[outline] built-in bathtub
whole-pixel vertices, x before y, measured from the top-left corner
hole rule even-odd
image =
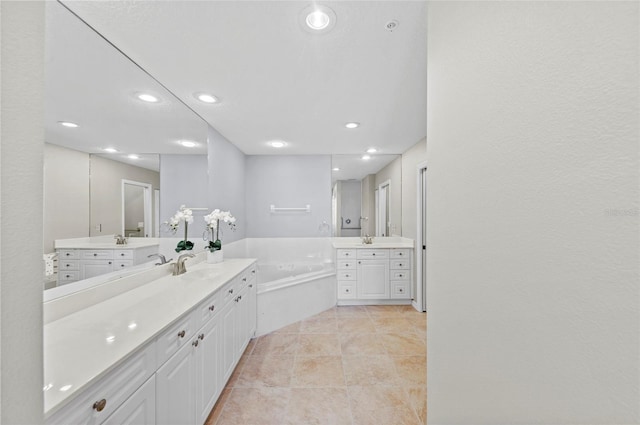
[[[225,258],[243,257],[256,258],[258,283],[257,294],[257,315],[258,319],[256,335],[263,335],[326,310],[334,306],[337,300],[335,266],[333,262],[333,249],[331,245],[331,238],[249,238],[229,244],[224,247]]]

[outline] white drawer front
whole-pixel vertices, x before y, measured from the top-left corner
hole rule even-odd
[[[238,278],[238,292],[246,287],[250,278],[249,274],[249,270],[244,270],[246,271],[242,272]]]
[[[409,285],[409,282],[404,281],[400,282],[394,281],[391,284],[391,297],[395,299],[407,299],[411,297]]]
[[[195,329],[198,329],[205,324],[212,318],[222,309],[222,305],[221,301],[222,295],[220,291],[218,291],[210,296],[197,307],[196,312],[196,324]]]
[[[177,321],[172,325],[156,339],[156,344],[158,365],[162,365],[167,360],[181,347],[188,342],[196,330],[195,316],[193,311],[188,314]]]
[[[77,250],[59,250],[58,253],[58,258],[60,262],[63,259],[76,259],[80,258],[79,251]]]
[[[390,276],[391,280],[409,280],[410,278],[410,273],[409,271],[399,270],[394,270],[390,273],[391,277]]]
[[[133,264],[133,260],[123,260],[115,259],[113,265],[114,263],[114,270],[119,270],[123,268],[132,266]]]
[[[239,287],[237,278],[235,278],[223,287],[221,291],[223,305],[236,297],[239,294],[238,285]]]
[[[355,260],[339,260],[337,263],[338,267],[336,267],[340,270],[351,270],[351,269],[355,270],[356,266],[356,264]]]
[[[59,271],[58,274],[58,280],[61,282],[71,282],[76,281],[80,279],[80,272],[76,270],[74,271]]]
[[[109,259],[113,259],[113,250],[82,250],[81,255],[81,259],[93,259],[100,260]]]
[[[356,258],[356,250],[352,249],[338,249],[337,252],[337,258],[340,259],[347,259]]]
[[[115,250],[114,253],[114,259],[128,259],[132,260],[134,258],[133,251],[134,250]]]
[[[58,263],[58,268],[59,272],[66,271],[75,270],[79,270],[79,260],[68,260],[64,259],[66,260],[59,260]]]
[[[353,270],[349,271],[339,270],[337,273],[337,280],[341,281],[344,280],[356,280],[356,276],[357,276],[356,270]]]
[[[255,264],[250,267],[248,272],[249,280],[251,281],[255,281],[257,275],[257,271],[256,266]]]
[[[57,412],[46,421],[47,425],[99,424],[103,422],[153,374],[157,367],[153,343],[139,351],[114,370],[109,372],[107,376],[84,391],[68,405]],[[99,412],[94,408],[94,404],[100,403],[101,399],[105,401],[104,408]]]
[[[356,298],[356,294],[355,283],[349,282],[339,282],[338,285],[338,298],[341,299],[349,299]]]
[[[409,270],[410,268],[410,260],[408,259],[401,259],[399,260],[391,260],[390,263],[390,268],[393,270]]]
[[[411,250],[409,249],[391,249],[391,258],[403,258],[410,259],[411,257]]]
[[[388,249],[358,249],[358,259],[383,259],[388,258],[389,254]]]

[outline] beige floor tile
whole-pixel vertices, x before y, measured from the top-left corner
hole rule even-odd
[[[349,386],[363,386],[378,385],[382,386],[399,385],[398,375],[395,369],[393,360],[387,355],[382,355],[358,356],[343,356],[343,364],[346,383]]]
[[[426,425],[427,399],[427,395],[426,386],[422,386],[418,387],[405,387],[409,402],[416,413],[420,421],[420,425]]]
[[[344,373],[342,363],[341,356],[327,356],[309,357],[297,356],[295,362],[292,383],[292,387],[338,387],[345,386]]]
[[[229,388],[234,387],[237,381],[237,380],[241,373],[244,366],[244,365],[249,357],[249,355],[243,354],[235,368],[231,376],[227,382],[226,387]]]
[[[426,355],[426,343],[419,338],[413,331],[400,334],[391,333],[389,334],[379,334],[384,343],[389,355],[403,355],[407,356],[420,355]]]
[[[298,334],[276,334],[274,333],[263,336],[258,339],[252,352],[252,355],[293,355],[297,351],[298,345]]]
[[[338,306],[335,310],[337,319],[339,319],[342,317],[369,317],[368,311],[365,306]]]
[[[315,315],[311,317],[312,319],[329,318],[334,318],[336,315],[336,307],[332,307],[332,308],[326,310]]]
[[[217,425],[280,425],[283,423],[286,410],[289,402],[290,392],[290,388],[234,388],[228,398],[218,421]]]
[[[401,316],[384,317],[380,316],[371,317],[377,332],[388,333],[401,333],[414,330],[413,326],[410,321]]]
[[[320,333],[316,334],[300,334],[299,341],[299,347],[297,353],[298,356],[323,356],[327,355],[334,356],[341,356],[341,351],[340,342],[338,334],[334,333]]]
[[[255,346],[257,339],[258,338],[251,338],[243,354],[244,355],[250,355],[252,352]]]
[[[291,381],[294,362],[294,356],[261,356],[251,355],[247,360],[235,383],[234,387],[289,387]]]
[[[286,333],[284,334],[291,333],[299,333],[300,329],[301,322],[296,322],[294,323],[289,325],[275,331],[274,333],[279,333],[277,334]]]
[[[335,317],[325,317],[317,318],[313,317],[315,318],[308,319],[301,322],[300,333],[337,333],[337,322]]]
[[[232,390],[229,388],[225,388],[222,392],[207,419],[204,425],[216,425],[217,422]]]
[[[338,331],[342,333],[371,333],[375,332],[375,328],[373,324],[372,320],[367,317],[343,317],[338,322]]]
[[[426,356],[392,356],[397,374],[400,380],[400,385],[407,386],[418,386],[422,385],[426,386]]]
[[[419,420],[414,410],[407,399],[407,395],[402,387],[384,386],[367,386],[363,387],[351,386],[348,389],[350,404],[355,425],[419,425]]]
[[[352,425],[351,415],[346,388],[293,388],[291,391],[291,396],[288,408],[283,425]]]
[[[371,317],[382,316],[390,317],[393,316],[399,316],[403,315],[403,311],[400,309],[404,306],[392,305],[367,305],[366,308]]]
[[[377,333],[344,333],[340,335],[341,349],[342,355],[362,355],[383,354],[387,354],[386,348],[384,343]]]

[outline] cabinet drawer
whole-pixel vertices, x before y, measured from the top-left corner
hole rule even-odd
[[[133,264],[133,260],[123,260],[115,259],[113,263],[114,267],[114,270],[119,270],[123,268],[132,266]]]
[[[100,260],[109,259],[113,259],[113,250],[81,250],[81,259],[95,259]]]
[[[157,367],[153,344],[150,344],[137,352],[114,370],[109,372],[107,376],[96,383],[80,394],[69,404],[54,414],[46,421],[47,425],[99,424],[103,422],[145,382],[155,371]],[[98,403],[104,399],[104,407],[99,413],[93,406]]]
[[[356,265],[354,260],[341,260],[337,261],[338,270],[346,270],[355,269]]]
[[[356,250],[352,249],[338,249],[337,252],[337,258],[340,259],[347,259],[356,258]]]
[[[238,289],[238,282],[235,277],[231,282],[227,283],[221,290],[222,301],[223,305],[235,298],[240,291]]]
[[[246,270],[240,274],[237,279],[238,279],[238,291],[240,291],[246,287],[250,278],[249,275],[249,270]]]
[[[59,260],[58,263],[58,268],[59,272],[68,271],[74,270],[73,271],[79,270],[79,260],[68,260],[64,259],[66,260]]]
[[[196,330],[195,313],[191,312],[174,323],[167,330],[157,337],[156,342],[158,365],[161,365],[165,362],[186,343],[188,342]]]
[[[338,282],[338,293],[337,295],[339,299],[347,299],[356,298],[355,282]]]
[[[410,278],[410,273],[409,271],[399,270],[392,270],[390,274],[390,279],[393,280],[409,280]]]
[[[342,280],[356,280],[357,273],[356,270],[347,271],[341,270],[340,269],[337,273],[337,280],[341,281]]]
[[[398,258],[396,259],[403,258],[410,259],[411,257],[411,250],[409,249],[391,249],[391,258]]]
[[[133,251],[134,250],[115,250],[113,254],[114,254],[114,259],[128,259],[132,260],[134,258]]]
[[[61,282],[73,282],[79,280],[80,280],[80,272],[78,271],[59,271],[58,274],[58,280]]]
[[[390,261],[390,268],[393,270],[409,270],[410,268],[410,260],[408,259],[401,259],[399,260],[395,259]]]
[[[406,299],[411,297],[409,285],[409,282],[405,281],[398,282],[394,280],[391,284],[391,297],[397,299]]]
[[[251,281],[255,281],[257,273],[256,265],[255,264],[251,266],[250,267],[248,272],[249,280]]]
[[[197,307],[196,312],[196,324],[195,329],[198,329],[205,324],[219,312],[222,308],[221,297],[222,299],[222,293],[219,291],[210,296]]]
[[[383,259],[388,258],[389,253],[387,249],[358,249],[358,259]]]
[[[63,259],[78,259],[80,258],[79,251],[77,250],[59,250],[58,253],[58,258],[60,262]]]

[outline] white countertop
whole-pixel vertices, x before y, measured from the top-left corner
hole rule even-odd
[[[385,242],[379,243],[374,241],[373,243],[369,244],[363,244],[362,242],[336,241],[334,240],[332,243],[333,247],[339,249],[368,249],[391,248],[414,248],[414,242]]]
[[[136,249],[154,246],[159,246],[159,242],[141,241],[137,241],[134,243],[120,244],[118,245],[114,240],[110,242],[68,242],[56,241],[55,245],[55,249],[123,249],[121,250],[130,249]]]
[[[45,325],[44,330],[44,396],[45,418],[49,416],[68,402],[83,389],[105,375],[136,350],[152,340],[168,326],[253,263],[255,259],[230,259],[218,264],[199,263],[191,266],[187,263],[187,273],[180,276],[166,276]]]

